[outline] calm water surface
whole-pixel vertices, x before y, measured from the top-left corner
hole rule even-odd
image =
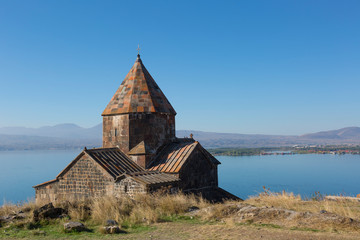
[[[82,151],[80,150],[52,151],[20,151],[0,152],[0,205],[2,205],[5,201],[14,203],[30,199],[34,199],[35,193],[33,186],[46,181],[54,179],[60,172],[64,168]]]
[[[236,157],[231,157],[221,156],[217,157],[222,163],[219,167],[219,185],[223,188],[242,198],[246,198],[262,191],[262,186],[265,186],[273,191],[280,191],[284,190],[309,197],[316,191],[326,194],[338,194],[355,195],[360,193],[360,155],[320,155],[310,154],[308,155],[287,155]],[[14,203],[34,198],[34,190],[32,186],[55,178],[57,174],[81,152],[81,150],[68,150],[66,151],[26,151],[0,152],[0,206],[6,201]]]
[[[225,189],[243,198],[257,194],[263,190],[261,186],[264,186],[272,191],[278,192],[283,190],[299,194],[303,197],[311,197],[316,190],[323,194],[343,194],[353,196],[360,193],[360,155],[304,154],[300,155],[279,155],[257,156],[232,157],[222,156],[217,157],[222,163],[219,167],[219,185]]]

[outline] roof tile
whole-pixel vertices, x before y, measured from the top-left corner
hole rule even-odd
[[[111,175],[115,178],[116,177],[122,174],[127,173],[143,171],[145,170],[133,161],[126,156],[119,148],[99,148],[95,149],[85,150],[90,156],[92,158],[98,163]]]
[[[150,171],[144,171],[135,173],[137,172],[126,174],[128,175],[135,179],[135,180],[140,181],[146,184],[156,184],[163,183],[176,182],[181,180],[176,175],[158,172]]]
[[[179,172],[182,166],[188,158],[189,153],[193,151],[198,144],[192,139],[179,139],[179,141],[170,143],[156,156],[154,161],[149,169],[150,171],[153,170],[164,172],[174,173]]]
[[[114,95],[102,114],[103,116],[127,113],[140,112],[154,112],[177,115],[175,111],[166,97],[160,89],[141,61],[139,54],[135,63]]]
[[[182,139],[178,138],[177,141],[171,143],[164,147],[158,154],[150,165],[149,171],[157,171],[169,173],[178,173],[187,160],[194,149],[198,147],[198,150],[202,152],[211,163],[215,165],[220,164],[220,162],[201,146],[198,142],[188,138],[184,138]]]

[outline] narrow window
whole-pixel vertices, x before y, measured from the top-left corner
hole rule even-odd
[[[124,190],[125,193],[129,192],[128,191],[128,187],[129,186],[125,185]]]
[[[115,130],[115,138],[118,134],[118,131],[116,127]]]

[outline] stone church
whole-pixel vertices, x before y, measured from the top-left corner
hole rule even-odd
[[[131,196],[137,193],[153,192],[159,190],[165,190],[171,192],[181,191],[186,192],[200,193],[206,198],[216,201],[226,198],[236,198],[235,196],[218,187],[218,166],[220,162],[215,158],[196,141],[192,138],[176,138],[175,133],[175,110],[145,67],[138,54],[135,63],[103,112],[103,148],[85,149],[63,170],[54,179],[35,186],[36,196],[36,201],[52,201],[79,199],[109,194],[120,195],[127,194]]]

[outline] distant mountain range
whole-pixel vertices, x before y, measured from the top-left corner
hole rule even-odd
[[[325,139],[338,140],[336,139],[343,140],[350,140],[359,141],[360,139],[360,127],[348,127],[346,128],[339,129],[337,130],[317,132],[319,133],[306,134],[299,137],[310,139]]]
[[[89,148],[102,146],[102,124],[89,128],[83,128],[74,124],[61,124],[54,126],[48,126],[37,128],[13,127],[8,127],[0,128],[0,150],[17,150],[62,149],[79,149],[85,146]],[[299,145],[325,145],[348,144],[360,144],[360,127],[350,127],[337,130],[319,132],[297,136],[272,135],[250,134],[221,133],[187,130],[178,130],[175,134],[179,137],[189,137],[192,132],[195,139],[201,142],[204,147],[209,148],[240,147],[271,147]]]
[[[102,137],[102,124],[99,124],[93,127],[89,128],[83,128],[75,124],[61,124],[53,126],[46,126],[38,128],[14,127],[6,127],[0,128],[0,134],[13,135],[37,136],[47,137],[51,137],[69,139],[98,139]]]

